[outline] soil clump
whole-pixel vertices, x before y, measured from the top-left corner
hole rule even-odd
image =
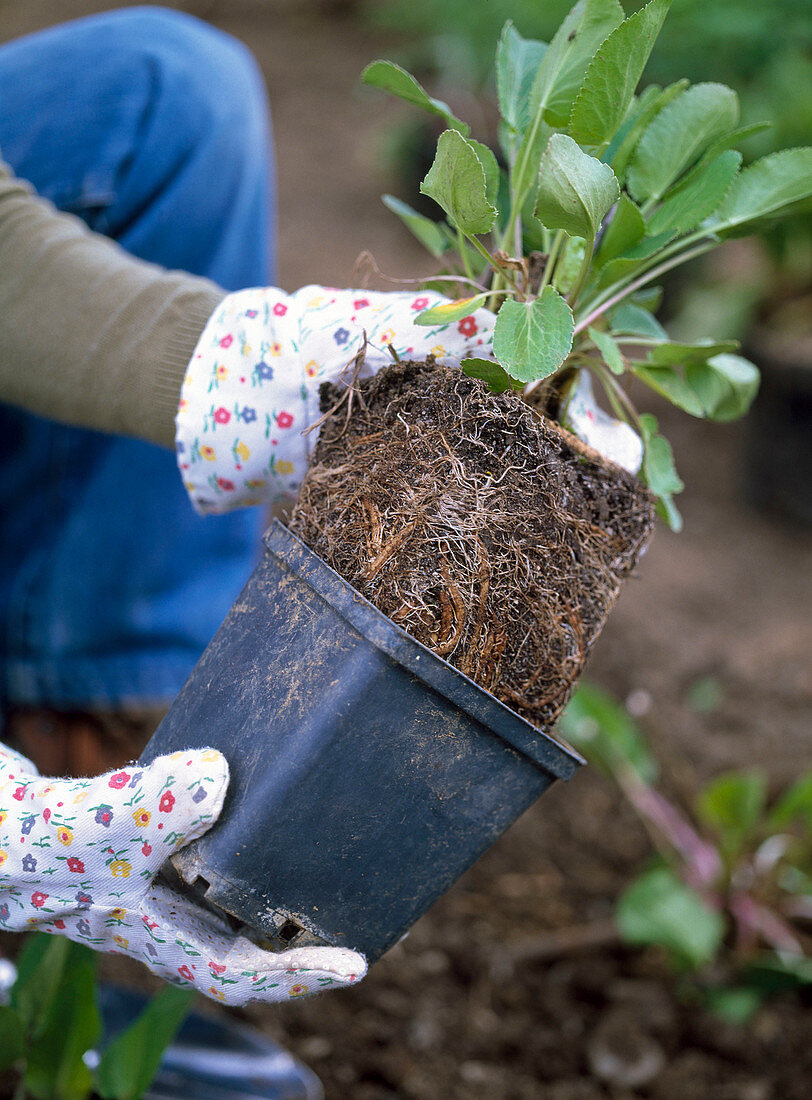
[[[654,501],[639,480],[605,460],[557,425],[541,417],[514,393],[491,394],[484,383],[429,360],[400,362],[353,386],[325,384],[320,394],[324,417],[318,443],[290,523],[291,529],[348,582],[402,628],[534,724],[545,729],[553,726],[619,593],[621,582],[633,569],[654,529]]]

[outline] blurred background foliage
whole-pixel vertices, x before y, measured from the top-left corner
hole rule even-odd
[[[743,124],[768,118],[774,123],[771,132],[753,138],[751,156],[807,141],[812,124],[812,99],[807,92],[812,85],[812,5],[806,0],[675,0],[646,71],[649,82],[668,83],[686,75],[691,81],[714,80],[734,86],[742,98]],[[504,21],[511,19],[522,36],[548,41],[573,3],[569,0],[363,0],[362,9],[369,23],[396,31],[405,36],[400,58],[408,66],[477,94],[492,87],[494,48]],[[644,4],[627,1],[624,5],[628,13]]]

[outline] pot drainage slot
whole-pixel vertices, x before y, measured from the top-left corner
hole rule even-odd
[[[286,944],[290,944],[303,930],[301,926],[292,920],[287,919],[281,926],[276,934],[278,939]]]

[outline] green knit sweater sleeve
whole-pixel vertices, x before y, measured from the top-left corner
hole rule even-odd
[[[226,292],[209,281],[136,260],[110,240],[90,231],[80,219],[58,212],[21,181],[0,160],[0,401],[70,424],[136,437],[172,448],[174,444],[174,420],[185,370],[204,326]]]

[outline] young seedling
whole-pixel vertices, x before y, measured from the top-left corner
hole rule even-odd
[[[636,878],[618,899],[615,916],[621,937],[632,945],[656,945],[666,950],[679,973],[694,975],[710,1006],[731,1018],[744,1019],[771,988],[808,986],[812,979],[808,929],[812,914],[812,772],[807,772],[769,803],[765,778],[758,770],[734,771],[718,777],[700,791],[690,814],[670,801],[656,787],[658,765],[638,725],[610,696],[591,685],[581,684],[561,720],[560,730],[591,762],[616,782],[646,829],[657,853],[656,863]]]
[[[777,151],[744,169],[737,146],[764,124],[740,127],[737,93],[722,84],[678,82],[636,90],[671,0],[654,0],[627,18],[618,0],[579,0],[548,44],[522,38],[510,22],[506,23],[496,53],[500,155],[470,136],[469,127],[397,64],[379,59],[366,68],[361,79],[439,117],[446,124],[421,190],[442,208],[446,219],[434,222],[389,194],[383,200],[443,265],[441,288],[458,285],[460,298],[421,313],[417,323],[432,326],[464,318],[479,305],[494,310],[493,359],[464,359],[463,372],[486,381],[491,391],[520,390],[551,418],[567,423],[567,404],[584,378],[597,380],[615,416],[632,425],[644,443],[642,477],[658,499],[658,508],[675,530],[681,523],[673,498],[683,488],[669,446],[652,414],[638,412],[626,390],[634,378],[693,416],[724,422],[745,414],[760,383],[757,368],[738,354],[736,341],[704,339],[691,343],[673,342],[653,314],[660,300],[656,281],[676,267],[791,210],[812,193],[812,148]]]

